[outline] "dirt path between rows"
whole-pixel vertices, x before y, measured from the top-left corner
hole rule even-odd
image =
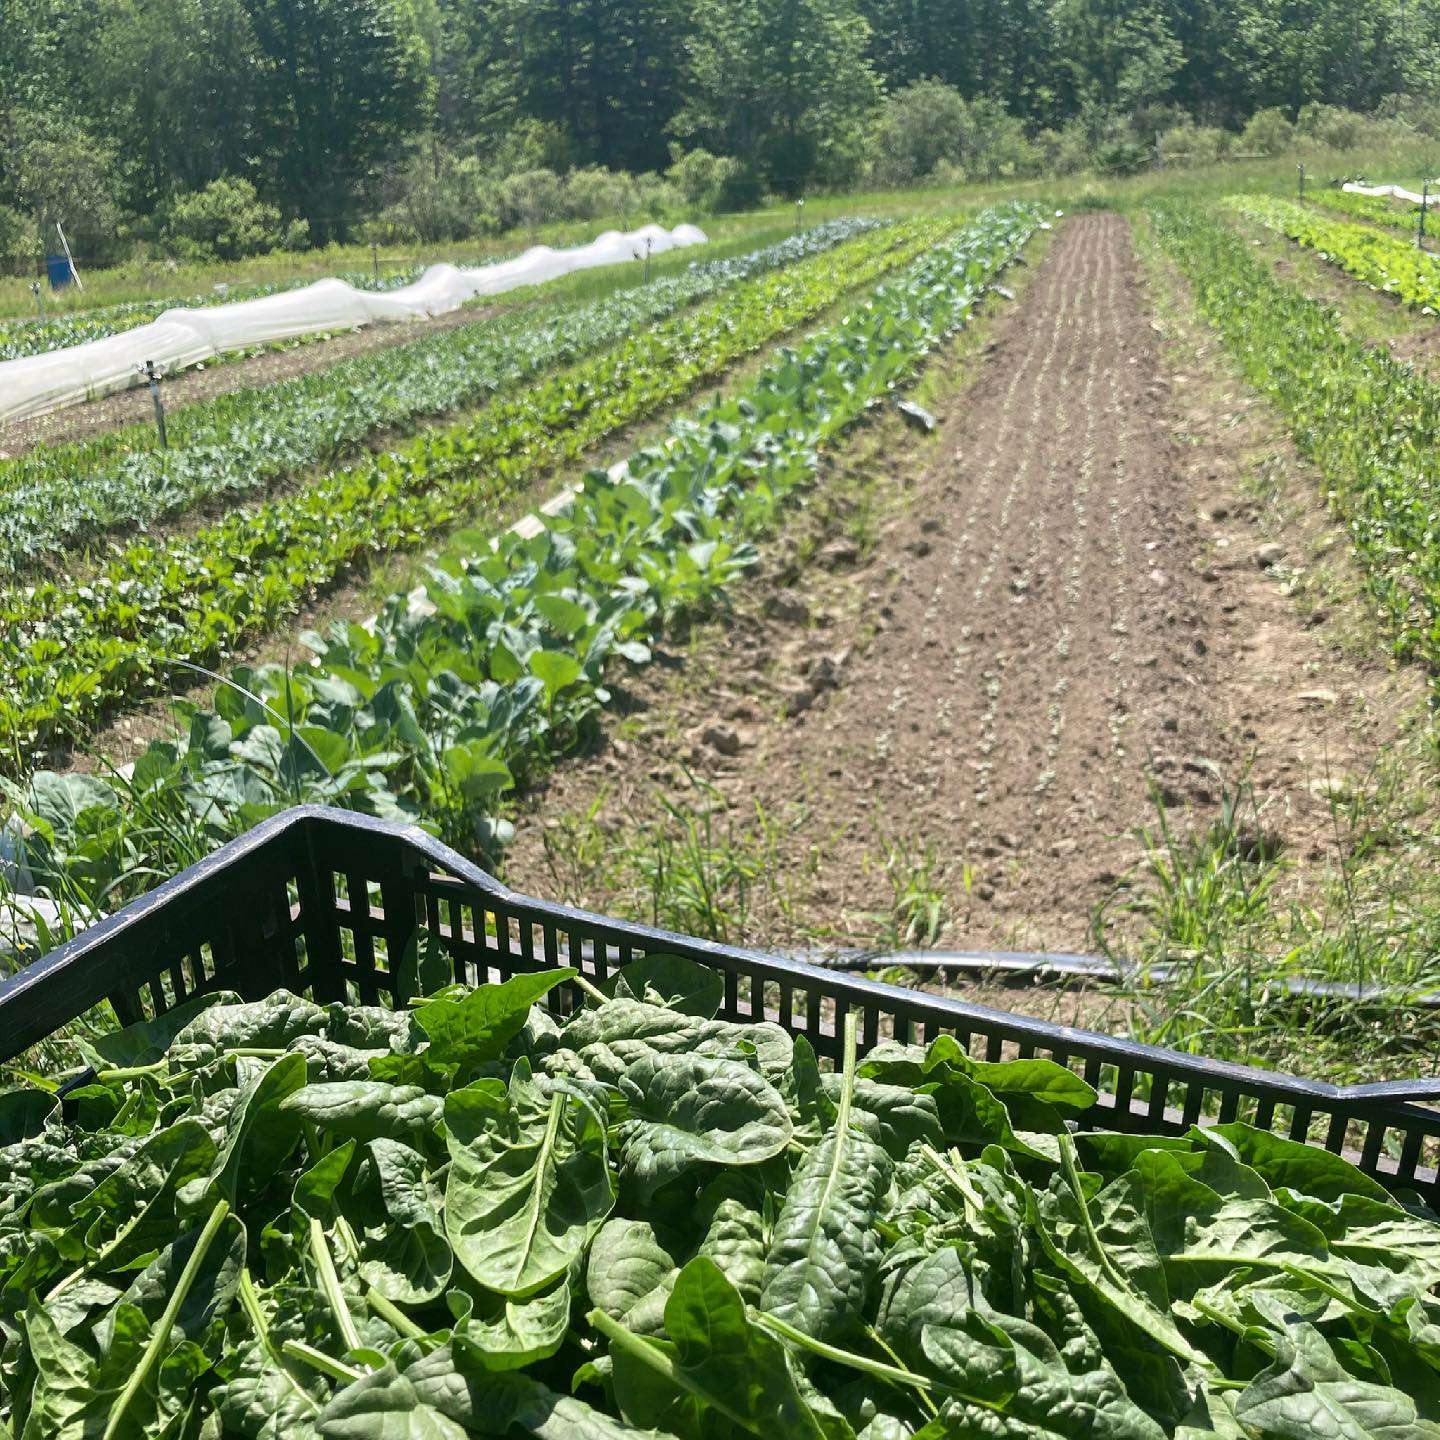
[[[598,908],[643,908],[643,889],[615,858],[646,827],[675,835],[665,806],[696,792],[718,796],[718,815],[764,841],[767,868],[784,877],[767,902],[758,879],[737,939],[764,946],[871,945],[884,938],[901,879],[944,894],[942,948],[1080,950],[1093,948],[1093,915],[1138,862],[1137,828],[1155,821],[1152,779],[1181,824],[1205,824],[1218,813],[1224,786],[1248,769],[1267,829],[1292,850],[1315,844],[1329,819],[1328,786],[1369,754],[1415,688],[1376,664],[1347,660],[1289,598],[1241,481],[1246,457],[1228,416],[1195,417],[1181,376],[1163,359],[1127,222],[1115,215],[1086,215],[1067,221],[1021,303],[1000,321],[977,381],[942,413],[942,447],[893,488],[873,553],[833,539],[805,571],[797,593],[757,590],[729,623],[668,671],[637,678],[627,718],[591,756],[561,766],[525,804],[505,873],[517,888]],[[911,463],[899,428],[894,470]]]

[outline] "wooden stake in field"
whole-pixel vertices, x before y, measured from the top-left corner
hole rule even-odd
[[[69,269],[71,281],[75,284],[79,291],[84,293],[85,287],[74,261],[70,246],[61,223],[58,219],[55,226]]]

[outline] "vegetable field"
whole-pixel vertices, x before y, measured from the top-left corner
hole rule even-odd
[[[1175,207],[1155,213],[1161,240],[1192,278],[1198,301],[1234,350],[1249,380],[1276,402],[1299,444],[1330,482],[1329,499],[1346,523],[1370,589],[1385,616],[1397,655],[1421,659],[1433,674],[1440,640],[1440,554],[1435,537],[1437,469],[1433,440],[1440,418],[1440,388],[1431,380],[1348,335],[1331,312],[1271,277],[1233,232],[1191,209]]]
[[[1368,226],[1328,219],[1293,203],[1266,197],[1238,197],[1232,202],[1237,212],[1315,251],[1349,275],[1400,300],[1434,314],[1440,299],[1440,259],[1418,249],[1413,241],[1383,234]]]
[[[422,829],[502,879],[493,914],[458,899],[405,951],[416,896],[347,858],[278,878],[247,933],[319,948],[314,894],[333,895],[333,949],[393,978],[399,1009],[335,1000],[299,950],[292,994],[217,990],[226,916],[137,1011],[120,990],[28,1051],[1,1027],[0,1440],[623,1440],[1203,1440],[1440,1440],[1440,1234],[1429,1123],[1440,1065],[1440,688],[1440,262],[1414,246],[1403,209],[1324,188],[1297,204],[1264,168],[1058,188],[866,206],[806,228],[790,206],[682,260],[534,294],[447,328],[170,407],[167,436],[102,415],[83,439],[0,444],[0,988],[14,971],[290,806],[322,803]],[[863,988],[822,975],[809,993],[749,982],[665,952],[720,956],[639,927],[614,945],[588,911],[883,978],[991,1008],[857,1013]],[[0,356],[119,330],[153,314],[149,303],[0,326]],[[498,945],[515,925],[525,972],[472,988],[430,937]],[[567,906],[571,970],[518,909],[527,893]],[[1241,1065],[1388,1091],[1317,1089],[1246,1087]],[[1231,1087],[1188,1087],[1177,1052],[1231,1062]],[[1011,1008],[1077,1029],[1004,1028]]]
[[[140,528],[219,496],[242,496],[318,466],[329,466],[350,456],[373,437],[401,434],[421,418],[441,416],[484,402],[543,370],[603,349],[642,325],[653,324],[752,278],[826,251],[871,227],[839,222],[735,259],[694,265],[684,273],[585,307],[539,320],[527,313],[417,341],[376,355],[365,355],[294,381],[248,390],[175,412],[166,421],[175,448],[159,450],[152,425],[127,427],[86,445],[44,447],[0,466],[0,561],[9,569],[32,564],[119,527]]]
[[[535,762],[570,743],[606,695],[605,669],[616,657],[643,664],[656,629],[709,603],[753,562],[749,542],[768,527],[791,492],[814,477],[816,445],[834,436],[963,322],[986,282],[1013,256],[1037,224],[1033,215],[1017,210],[993,214],[936,245],[884,231],[867,238],[879,272],[921,253],[853,314],[771,361],[748,388],[675,427],[668,442],[633,456],[619,485],[597,477],[535,538],[506,534],[493,551],[483,545],[429,571],[426,606],[416,609],[408,592],[390,598],[371,628],[352,623],[308,638],[315,663],[245,672],[217,694],[217,711],[194,716],[186,742],[151,747],[127,779],[38,776],[17,798],[24,812],[41,816],[59,789],[107,817],[110,843],[125,846],[127,812],[163,803],[223,831],[304,799],[356,803],[383,815],[424,815],[450,836],[499,823],[488,806]],[[615,425],[632,405],[685,385],[709,363],[703,352],[665,367],[697,334],[689,322],[674,331],[677,351],[667,351],[664,327],[650,331],[650,369],[630,368],[634,390],[598,400],[595,381],[554,381],[587,427]],[[837,277],[823,270],[806,287],[803,268],[793,279],[764,283],[747,312],[734,294],[706,320],[718,349],[753,344],[753,326],[778,324],[787,298],[803,312],[830,300]],[[350,523],[355,544],[376,544],[376,500],[384,499],[408,534],[419,524],[415,501],[402,506],[372,482],[342,471],[353,519],[340,522],[320,481],[300,493],[331,546],[339,523]],[[408,472],[436,484],[428,463],[453,461],[457,486],[473,484],[475,449],[497,435],[492,408],[473,449],[424,439]],[[55,703],[56,668],[74,669],[85,621],[74,607],[74,633],[42,651],[31,641],[25,659],[51,655],[51,712],[73,718],[76,702]],[[235,549],[246,532],[260,540],[252,516],[224,523],[228,577],[235,586]],[[542,446],[577,443],[536,423],[521,454],[532,467]],[[127,680],[135,679],[135,647],[114,638],[113,622],[102,634]],[[49,858],[36,846],[33,864],[63,882],[68,848],[61,837]],[[195,569],[172,563],[166,573],[184,593],[194,593]],[[113,593],[140,626],[135,587],[118,582]],[[27,605],[51,605],[45,586],[25,591]],[[171,659],[184,636],[173,632],[160,653]],[[313,585],[317,558],[295,578]],[[406,474],[388,457],[385,473]]]
[[[578,361],[487,407],[473,419],[424,434],[396,451],[321,475],[292,494],[170,539],[140,540],[126,547],[79,582],[48,582],[0,590],[0,615],[10,638],[0,651],[0,673],[10,690],[0,705],[0,730],[21,753],[127,699],[173,682],[175,662],[208,662],[231,653],[238,641],[283,620],[355,558],[420,544],[445,525],[463,521],[472,509],[506,497],[518,476],[531,477],[576,456],[608,434],[682,397],[725,367],[832,305],[854,285],[882,274],[925,248],[924,230],[866,235],[839,256],[824,255],[744,286],[588,360]]]

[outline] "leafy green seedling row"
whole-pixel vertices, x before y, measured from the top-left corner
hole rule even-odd
[[[1430,314],[1440,307],[1440,260],[1412,243],[1380,233],[1365,225],[1329,219],[1292,202],[1261,196],[1234,198],[1229,203],[1235,212],[1299,243],[1362,282]]]
[[[1307,198],[1322,209],[1389,229],[1413,237],[1417,235],[1419,206],[1415,204],[1402,204],[1384,196],[1369,196],[1351,192],[1327,189],[1315,193]],[[1427,220],[1427,230],[1435,217],[1434,210]]]
[[[599,474],[535,538],[462,536],[451,559],[432,567],[422,604],[401,593],[385,604],[373,628],[342,624],[306,639],[316,656],[309,664],[238,671],[217,693],[215,712],[194,713],[188,738],[151,745],[128,776],[37,773],[27,784],[7,786],[12,813],[27,829],[21,859],[38,883],[81,906],[108,908],[288,803],[319,801],[416,819],[459,846],[490,851],[505,841],[501,799],[533,766],[567,747],[607,697],[615,668],[647,661],[653,637],[676,617],[709,608],[754,560],[750,540],[773,525],[779,506],[817,474],[819,448],[904,380],[969,317],[986,288],[1037,227],[1033,213],[1008,207],[981,215],[873,292],[841,322],[773,358],[751,385],[674,427],[667,443],[633,455],[619,484]]]
[[[85,442],[35,449],[0,465],[0,571],[33,566],[116,527],[142,528],[206,501],[243,497],[313,468],[336,464],[375,436],[412,429],[418,421],[485,402],[553,367],[568,364],[737,284],[819,254],[876,227],[875,222],[843,219],[734,258],[708,261],[598,301],[543,314],[510,313],[382,350],[365,351],[328,368],[260,387],[242,389],[173,411],[167,419],[170,449],[158,449],[152,425],[134,425]]]
[[[357,559],[425,543],[480,505],[492,504],[618,429],[673,404],[731,364],[834,305],[845,293],[910,259],[938,230],[930,223],[875,231],[784,271],[742,284],[700,309],[655,325],[597,357],[579,362],[447,429],[427,432],[402,448],[318,478],[295,493],[253,510],[239,510],[191,534],[133,542],[86,582],[47,583],[0,592],[0,726],[17,756],[62,732],[74,734],[118,702],[174,684],[177,662],[209,662],[284,619]]]
[[[1346,523],[1369,588],[1393,634],[1396,655],[1440,671],[1440,427],[1440,388],[1404,364],[1348,335],[1335,314],[1275,277],[1234,231],[1205,217],[1197,208],[1174,203],[1152,211],[1159,238],[1189,278],[1202,311],[1216,327],[1249,381],[1278,406],[1300,451],[1318,466],[1328,486],[1327,500]]]
[[[977,1061],[951,1036],[857,1052],[855,1014],[838,1004],[839,1070],[823,1068],[810,1041],[769,1022],[720,1019],[725,977],[675,955],[647,954],[599,987],[563,968],[469,989],[434,936],[422,935],[397,968],[406,1010],[314,1001],[282,991],[256,1003],[219,993],[91,1043],[64,1112],[42,1085],[0,1092],[0,1427],[19,1440],[454,1440],[490,1435],[555,1440],[1165,1440],[1438,1439],[1440,1427],[1440,1224],[1338,1156],[1237,1123],[1164,1135],[1070,1131],[1097,1098],[1086,1081],[1051,1059]],[[582,1006],[549,1005],[579,982]]]

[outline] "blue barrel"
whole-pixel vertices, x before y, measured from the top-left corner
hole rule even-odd
[[[58,290],[68,286],[74,282],[75,274],[71,260],[67,255],[46,255],[46,266],[51,290]]]

